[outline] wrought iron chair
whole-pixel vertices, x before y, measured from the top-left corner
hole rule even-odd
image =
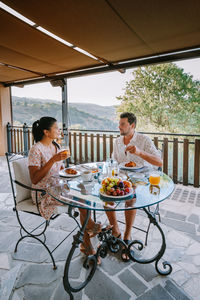
[[[32,238],[36,240],[43,245],[48,252],[51,258],[53,265],[53,269],[57,269],[54,258],[52,253],[75,231],[78,226],[76,225],[73,229],[51,252],[49,248],[46,244],[46,238],[45,233],[51,221],[58,217],[62,213],[69,213],[69,207],[65,206],[59,206],[55,209],[54,213],[49,220],[42,220],[41,224],[30,231],[23,223],[20,217],[20,212],[23,212],[41,217],[39,208],[38,193],[46,194],[46,191],[41,189],[36,189],[31,187],[31,182],[29,174],[28,165],[28,161],[27,152],[17,153],[19,154],[9,153],[5,153],[8,165],[10,179],[12,191],[14,202],[14,207],[13,209],[16,213],[17,219],[19,223],[20,227],[20,239],[17,241],[14,252],[17,252],[17,249],[20,242],[26,238]],[[34,191],[36,196],[36,205],[33,204],[31,196],[31,191]],[[37,229],[42,230],[38,233],[34,233]]]

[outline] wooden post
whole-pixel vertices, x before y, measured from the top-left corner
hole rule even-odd
[[[101,135],[97,134],[97,161],[100,161],[100,136]]]
[[[86,132],[84,137],[85,149],[85,162],[88,162],[88,137]]]
[[[106,152],[106,134],[103,134],[103,160],[106,161],[106,155],[107,157]]]
[[[95,135],[91,134],[91,162],[95,161],[94,160],[94,136]]]
[[[178,139],[176,138],[174,138],[173,145],[173,179],[174,183],[177,183],[178,181]]]
[[[188,139],[184,139],[183,148],[183,185],[188,185],[188,149],[189,143]]]
[[[157,149],[158,149],[158,137],[154,137],[154,144]]]
[[[113,150],[113,135],[110,135],[110,158],[111,158]]]
[[[200,141],[199,139],[195,139],[195,145],[194,162],[194,187],[199,187],[199,183],[200,167]]]
[[[76,164],[77,160],[77,149],[76,136],[76,132],[74,132],[74,164]]]
[[[167,174],[168,174],[168,138],[164,138],[163,141],[163,147],[164,145],[163,154],[163,172]]]
[[[82,163],[82,134],[80,131],[79,136],[79,163]]]

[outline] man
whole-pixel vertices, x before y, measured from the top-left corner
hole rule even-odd
[[[162,162],[160,152],[156,148],[150,138],[146,136],[135,131],[137,121],[136,116],[132,113],[125,112],[120,115],[119,128],[121,136],[115,140],[113,152],[113,157],[118,163],[134,161],[136,165],[140,165],[144,166],[153,165],[158,167],[162,167]],[[131,241],[131,231],[134,220],[136,213],[136,209],[132,210],[125,210],[125,218],[126,226],[124,234],[124,242],[128,245]],[[107,214],[109,221],[112,226],[112,232],[115,237],[121,237],[120,229],[118,225],[115,211],[110,211],[112,212],[107,212]],[[125,253],[123,256],[124,261],[128,259]]]

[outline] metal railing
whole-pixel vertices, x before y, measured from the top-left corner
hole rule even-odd
[[[175,183],[182,183],[185,185],[191,184],[199,188],[200,178],[200,135],[188,134],[155,133],[149,132],[141,132],[147,135],[153,140],[156,147],[162,150],[163,162],[163,171],[171,177]],[[74,129],[70,129],[69,136],[69,143],[71,154],[71,163],[77,164],[80,163],[98,161],[104,161],[112,155],[114,141],[119,135],[118,131],[83,130]],[[8,151],[16,153],[29,150],[34,143],[31,131],[31,127],[29,127],[25,124],[22,126],[13,126],[8,123],[7,127],[8,147]]]

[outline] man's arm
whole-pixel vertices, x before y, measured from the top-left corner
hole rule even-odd
[[[126,149],[126,151],[132,153],[130,154],[134,154],[148,162],[153,165],[160,167],[162,167],[163,164],[161,158],[159,156],[151,154],[143,150],[141,150],[137,147],[133,145],[134,146],[128,146]]]

